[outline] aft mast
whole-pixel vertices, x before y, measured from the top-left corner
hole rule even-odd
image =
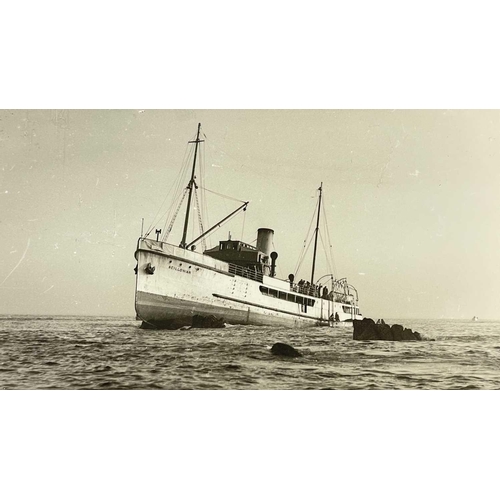
[[[201,123],[198,124],[197,136],[195,141],[189,141],[189,143],[195,143],[195,148],[193,164],[191,178],[188,184],[187,188],[189,191],[187,205],[183,234],[181,242],[179,246],[182,248],[186,248],[186,238],[187,234],[189,217],[191,202],[193,187],[197,188],[195,180],[195,172],[197,153],[199,143],[204,141],[199,139],[200,133]]]
[[[317,244],[319,229],[320,212],[321,208],[322,194],[322,182],[319,189],[319,198],[318,207],[317,220],[315,232],[315,238],[313,256],[311,278],[310,282],[312,286],[314,283],[314,277],[316,258],[317,248]]]

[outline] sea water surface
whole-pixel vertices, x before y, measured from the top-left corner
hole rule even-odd
[[[221,329],[196,329],[172,331],[139,329],[141,323],[129,317],[23,316],[0,316],[0,389],[171,389],[423,389],[500,389],[500,321],[428,320],[386,320],[387,324],[399,323],[419,332],[429,340],[417,342],[353,341],[351,328],[316,327],[308,329],[296,329],[248,326],[231,326]],[[276,341],[291,344],[304,355],[300,358],[290,359],[273,356],[269,350]]]

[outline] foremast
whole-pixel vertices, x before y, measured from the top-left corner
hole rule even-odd
[[[180,248],[186,249],[192,247],[194,250],[194,244],[205,237],[241,210],[245,211],[249,201],[245,202],[238,208],[207,230],[203,232],[203,226],[202,229],[202,234],[198,237],[189,243],[186,243],[189,223],[189,218],[191,207],[193,188],[198,189],[195,179],[196,179],[196,163],[199,144],[206,141],[200,139],[201,123],[198,123],[197,135],[195,141],[188,141],[188,143],[195,143],[195,148],[192,168],[191,177],[186,188],[188,192],[188,197],[182,239],[179,245]],[[171,227],[175,219],[175,215],[171,223]],[[183,198],[181,202],[182,205]]]
[[[315,234],[314,248],[313,253],[313,258],[312,265],[311,278],[310,283],[314,285],[314,278],[316,259],[317,249],[317,245],[319,229],[320,216],[322,197],[322,182],[319,189],[319,194],[318,209],[316,225]]]
[[[198,123],[197,136],[195,141],[189,141],[189,143],[195,143],[195,149],[191,177],[187,187],[189,191],[188,196],[187,206],[184,225],[182,238],[181,242],[179,246],[182,248],[186,248],[186,239],[188,228],[189,217],[192,197],[193,187],[196,189],[197,187],[195,180],[195,172],[197,155],[198,147],[199,143],[205,141],[199,139],[200,135],[201,123]]]

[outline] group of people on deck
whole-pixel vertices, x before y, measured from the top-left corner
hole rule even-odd
[[[332,300],[333,296],[333,292],[329,292],[327,287],[325,286],[311,284],[309,281],[304,281],[302,278],[297,284],[291,283],[292,290],[301,293],[315,297],[320,297],[328,300]]]

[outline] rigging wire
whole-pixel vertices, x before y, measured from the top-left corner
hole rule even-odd
[[[176,192],[172,198],[172,202],[168,209],[162,216],[159,220],[164,220],[163,235],[162,241],[166,241],[166,240],[172,229],[173,223],[178,214],[185,196],[187,193],[187,188],[180,190],[181,183],[178,183],[175,190]],[[169,223],[170,222],[169,228],[165,233],[165,229]]]
[[[305,255],[306,255],[313,240],[312,235],[309,241],[309,243],[303,254],[302,259],[297,265],[294,275],[297,276],[300,270],[300,266],[301,267],[304,260]],[[305,241],[304,239],[304,247],[305,245],[306,239]]]
[[[217,144],[211,138],[209,145],[210,148],[215,152],[217,151],[222,153],[224,155],[235,161],[235,163],[237,163],[239,167],[245,166],[245,164],[240,162],[242,161],[238,159],[224,150]]]
[[[161,219],[165,220],[163,231],[164,236],[161,241],[165,241],[172,228],[173,222],[169,227],[169,229],[165,235],[165,229],[167,225],[171,219],[172,213],[174,213],[173,217],[174,221],[180,209],[186,193],[187,192],[187,187],[182,193],[181,198],[178,194],[173,197],[173,201],[167,210],[162,216]],[[180,202],[179,200],[180,197]]]
[[[173,226],[173,223],[178,214],[188,189],[187,187],[180,191],[181,182],[180,184],[179,182],[176,188],[176,193],[173,198],[172,202],[170,206],[160,219],[160,220],[164,219],[165,221],[163,230],[164,232],[164,236],[161,241],[165,241],[170,233]],[[165,228],[171,219],[173,213],[174,213],[172,222],[169,224],[169,229],[165,235]]]
[[[170,194],[173,188],[176,184],[175,181],[171,185],[160,206],[150,226],[149,226],[145,236],[146,238],[150,234],[153,229],[158,221],[162,219],[163,217],[158,218],[158,216]],[[187,163],[186,157],[188,154],[188,150],[189,144],[186,144],[185,153],[184,151],[183,161],[180,168],[178,173],[175,179],[177,180],[177,184],[179,183],[179,179],[182,179],[184,170]],[[175,200],[175,195],[174,198]]]
[[[230,217],[215,228],[211,231],[211,235],[212,234],[216,232],[220,229],[226,224],[233,219],[233,217],[239,214],[237,212]]]
[[[246,219],[246,210],[244,210],[243,213],[243,220],[241,236],[240,241],[245,241],[243,240],[244,234],[245,225]]]
[[[172,218],[167,230],[165,232],[165,227],[167,223],[167,220],[164,227],[164,235],[162,239],[162,241],[166,242],[175,222],[177,216],[187,193],[187,188],[186,188],[175,212]]]
[[[240,203],[245,203],[245,201],[240,199],[235,198],[227,195],[207,188],[204,182],[202,184],[200,181],[200,197],[202,200],[202,204],[204,211],[203,215],[207,214],[207,221],[208,221],[207,197],[207,193],[213,194],[225,200],[234,201]],[[210,155],[210,150],[215,151],[212,140],[208,141],[203,144],[208,144],[209,148],[203,147],[203,157],[201,165],[202,178],[205,179],[206,177],[205,175],[207,167],[207,154]],[[243,237],[246,219],[246,209],[243,214],[242,235],[242,241]],[[205,139],[208,139],[205,133],[202,129],[202,133]],[[207,236],[210,243],[210,238],[213,233],[211,233]],[[226,204],[224,203],[226,211],[228,211]],[[207,222],[207,225],[210,228],[211,224]]]
[[[312,241],[312,235],[306,250],[306,244],[308,239],[311,232],[312,225],[313,225],[316,213],[316,211],[314,211],[312,215],[308,230],[306,236],[304,240],[304,244],[300,254],[296,265],[296,269],[294,274],[297,275],[298,273]]]
[[[201,209],[199,199],[197,192],[197,189],[195,189],[195,201],[196,209],[198,213],[198,221],[200,229],[200,235],[204,233],[203,220],[202,222]],[[201,241],[203,251],[207,250],[206,249],[206,244],[205,239],[204,237]]]
[[[164,230],[171,219],[173,213],[174,220],[169,224],[169,229],[162,239],[165,242],[172,229],[174,221],[177,216],[183,200],[188,189],[187,187],[183,188],[187,172],[188,173],[190,165],[190,161],[194,154],[193,151],[188,151],[181,168],[181,172],[176,179],[175,184],[174,194],[172,198],[172,202],[170,206],[159,220],[165,219]],[[179,197],[182,200],[179,202]]]
[[[205,188],[206,170],[206,154],[207,150],[206,146],[206,142],[200,143],[200,177],[198,186],[200,189],[199,197],[200,195],[200,211],[201,217],[205,227],[210,227],[210,221],[207,200],[206,194],[204,188]],[[207,236],[209,245],[211,246],[211,236],[210,234]],[[204,138],[207,139],[206,135],[201,128],[201,132]],[[204,240],[203,246],[206,250],[206,241]]]
[[[323,249],[325,253],[325,258],[327,266],[327,271],[328,269],[329,274],[334,274],[332,268],[332,267],[327,250],[324,239],[323,240],[322,232],[319,232],[320,240],[322,244]]]
[[[177,197],[181,195],[179,194],[187,187],[186,182],[186,177],[189,177],[189,173],[191,166],[192,160],[194,156],[194,152],[192,148],[191,148],[186,158],[183,169],[182,174],[179,178],[176,185],[176,190],[175,192]]]
[[[207,142],[209,149],[211,149],[213,153],[222,153],[222,155],[230,158],[237,162],[239,166],[243,166],[240,161],[225,151],[216,144],[213,139],[209,139],[211,140]],[[222,197],[224,199],[229,199],[240,203],[244,203],[244,200],[240,200],[223,195],[214,191],[207,190],[207,191]],[[224,209],[226,212],[230,210],[224,202]],[[213,161],[211,166],[218,166]],[[228,167],[235,171],[234,167]],[[206,134],[203,135],[206,137]]]
[[[203,232],[204,222],[206,215],[203,209],[203,204],[204,192],[200,190],[203,187],[205,178],[205,157],[204,153],[205,151],[204,144],[203,142],[199,144],[199,159],[198,163],[199,167],[199,179],[197,176],[196,180],[197,180],[195,192],[195,201],[198,213],[198,224],[200,228],[200,234],[204,233]],[[205,244],[204,240],[203,242],[204,246]]]
[[[329,248],[329,253],[331,261],[331,265],[333,270],[333,274],[336,276],[338,275],[333,251],[333,247],[329,228],[327,221],[328,220],[327,218],[325,204],[323,204],[323,216],[324,224],[326,228],[327,239]]]
[[[241,203],[242,203],[246,202],[244,200],[240,200],[226,195],[221,194],[206,188],[202,188],[203,190],[227,199]]]
[[[160,220],[165,220],[162,241],[166,241],[171,233],[175,222],[177,218],[189,189],[189,186],[185,187],[185,179],[191,168],[194,160],[194,148],[190,147],[190,143],[194,141],[189,141],[186,145],[182,163],[179,171],[169,189],[166,195],[145,235],[147,238]],[[206,188],[204,184],[204,180],[206,171],[206,149],[203,145],[207,143],[203,142],[199,144],[199,155],[197,164],[199,171],[198,185],[195,183],[195,207],[198,217],[198,224],[203,235],[204,227],[210,226],[208,215],[208,206],[206,193],[209,192],[228,200],[244,203],[243,201]],[[163,213],[159,218],[158,216],[172,192],[173,192],[171,204]],[[206,250],[206,240],[212,233],[211,233],[201,240],[203,250]],[[246,212],[244,216],[242,232],[242,239],[246,220]],[[218,227],[222,227],[234,217],[231,217]],[[194,239],[194,223],[191,229],[192,238]],[[202,131],[203,138],[207,139],[206,134]],[[196,193],[198,188],[200,189],[200,194]],[[221,150],[225,154],[229,156],[227,153]]]
[[[192,163],[194,154],[194,149],[189,144],[193,141],[189,141],[186,145],[185,155],[184,156],[181,169],[181,173],[176,179],[174,195],[174,199],[170,213],[176,205],[176,201],[184,190],[184,186],[186,182],[186,178],[191,168]]]

